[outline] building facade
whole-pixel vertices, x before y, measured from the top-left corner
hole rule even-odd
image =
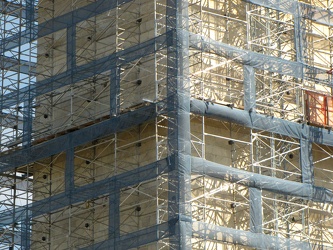
[[[319,249],[333,249],[333,135],[331,130],[333,121],[332,66],[333,2],[324,0],[292,1],[268,0],[70,0],[0,0],[1,97],[0,130],[0,249],[138,249],[142,250],[165,249]]]

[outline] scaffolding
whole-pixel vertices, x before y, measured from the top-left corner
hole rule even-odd
[[[306,249],[333,249],[333,137],[332,132],[333,2],[325,0],[284,1],[276,0],[70,0],[0,0],[0,64],[1,70],[0,131],[0,249],[138,249],[142,250],[163,249]]]

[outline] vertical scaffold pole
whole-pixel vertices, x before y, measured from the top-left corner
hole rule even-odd
[[[189,72],[188,49],[189,43],[188,35],[181,31],[188,29],[188,2],[181,0],[167,0],[167,13],[168,50],[167,89],[169,125],[168,138],[168,146],[170,162],[170,171],[168,176],[169,180],[168,211],[169,227],[171,235],[170,238],[170,249],[191,249],[192,222],[190,201],[191,197],[191,155],[190,132],[190,104],[189,81]]]

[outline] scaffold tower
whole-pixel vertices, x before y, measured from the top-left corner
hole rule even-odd
[[[0,250],[53,250],[80,249],[153,250],[157,249],[230,250],[270,249],[279,250],[333,250],[333,0],[0,0],[0,66],[1,70],[0,125]]]

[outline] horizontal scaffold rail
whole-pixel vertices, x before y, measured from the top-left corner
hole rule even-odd
[[[130,2],[134,0],[122,0],[117,2],[110,0],[100,0],[86,6],[49,20],[39,25],[32,28],[33,31],[26,30],[21,32],[16,35],[7,38],[0,41],[0,54],[3,54],[4,52],[19,46],[55,32],[64,29],[102,13],[115,8],[119,6]],[[308,4],[296,2],[297,1],[284,1],[282,4],[280,1],[272,0],[261,1],[255,0],[244,0],[244,1],[274,9],[292,14],[294,14],[298,6],[307,14],[304,17],[319,23],[332,26],[332,12],[319,7],[315,7]],[[0,9],[4,14],[10,11],[11,15],[17,13],[21,10],[22,11],[21,18],[25,18],[25,9],[18,5],[11,4],[1,1]]]
[[[190,32],[189,37],[190,47],[209,53],[214,53],[228,59],[233,60],[240,63],[244,65],[248,65],[261,70],[266,70],[271,72],[310,80],[314,80],[318,74],[326,75],[326,79],[320,81],[328,85],[332,85],[329,76],[325,70],[307,65],[297,62],[287,60],[243,49],[214,40],[201,35],[195,34]]]
[[[198,174],[204,175],[234,183],[267,191],[278,194],[288,195],[294,197],[298,197],[302,199],[325,203],[333,204],[333,192],[325,188],[314,186],[310,184],[296,182],[250,172],[227,166],[200,158],[192,157],[192,172]]]
[[[50,92],[57,89],[83,80],[111,69],[112,65],[116,65],[117,58],[120,66],[143,56],[148,55],[171,45],[169,41],[171,41],[173,35],[170,30],[169,32],[124,50],[96,60],[91,62],[66,71],[57,75],[38,82],[34,85],[19,90],[18,93],[12,93],[4,95],[2,99],[2,107],[5,109],[17,104],[17,97],[23,102],[28,100]],[[216,54],[259,69],[305,79],[313,80],[317,74],[327,75],[325,70],[305,65],[298,62],[294,62],[250,51],[245,50],[210,39],[193,33],[189,33],[190,43],[190,47],[199,50],[207,52],[212,52]],[[331,84],[329,81],[329,76],[327,76],[326,84]],[[183,31],[187,36],[187,31]]]
[[[14,210],[4,211],[1,214],[2,218],[0,222],[1,227],[22,221],[26,219],[28,212],[28,217],[34,218],[44,214],[51,213],[70,205],[76,203],[82,202],[112,193],[126,187],[133,185],[137,185],[138,183],[151,180],[164,173],[168,173],[168,159],[164,159],[133,170],[114,176],[89,184],[72,189],[70,195],[66,191],[58,194],[51,197],[36,201],[28,205],[28,207],[18,207]]]
[[[16,208],[15,217],[12,211],[3,212],[0,225],[3,226],[26,219],[26,212],[31,217],[37,217],[43,214],[51,213],[70,205],[81,202],[118,191],[123,188],[153,179],[162,174],[168,173],[172,167],[170,168],[169,160],[166,158],[161,160],[133,170],[108,178],[73,189],[69,195],[66,191],[48,198],[32,203],[26,208]],[[328,203],[333,204],[333,194],[330,190],[304,183],[299,183],[258,174],[226,166],[200,158],[192,157],[191,162],[192,173],[203,175],[224,180],[246,186],[275,193],[298,197],[302,199]],[[264,241],[260,241],[260,246],[265,246],[274,243],[275,249],[285,244],[306,247],[301,249],[309,249],[307,243],[281,238],[275,243],[276,237],[262,235]],[[244,245],[259,247],[252,238],[255,234],[242,230],[230,231],[230,235],[237,236],[235,239],[244,239]],[[193,223],[193,234],[199,237],[203,230],[214,230],[211,225]],[[109,240],[95,244],[101,247],[109,246]],[[160,224],[143,230],[154,230],[158,233]],[[164,233],[168,232],[173,225],[169,221],[169,227],[164,228]],[[144,232],[140,230],[132,235],[128,233],[127,237],[131,237],[135,235]],[[221,227],[219,233],[226,234],[226,228]],[[149,238],[154,240],[150,242],[159,240],[155,238]],[[180,224],[183,218],[179,218]],[[149,242],[145,242],[141,244],[147,244]],[[243,244],[238,240],[237,243]]]
[[[18,33],[10,37],[8,37],[0,41],[0,54],[3,54],[7,51],[31,42],[40,38],[48,35],[63,29],[65,29],[93,17],[132,1],[134,0],[121,0],[117,1],[109,0],[99,0],[85,6],[69,12],[63,15],[54,18],[39,24],[31,27],[31,30],[25,30]]]
[[[94,140],[100,137],[104,137],[131,127],[152,119],[159,115],[158,107],[164,105],[161,103],[152,103],[151,105],[123,114],[118,117],[113,117],[110,119],[55,138],[29,148],[21,149],[9,153],[0,157],[0,172],[9,171],[19,167],[61,152],[71,147],[75,147]],[[293,122],[278,118],[246,111],[221,105],[195,99],[191,99],[191,112],[195,114],[211,117],[221,120],[228,121],[251,128],[256,129],[263,130],[282,135],[289,136],[299,139],[306,139],[312,142],[333,147],[333,134],[326,129]],[[68,144],[70,137],[77,138],[71,145]],[[118,121],[120,125],[116,126]]]
[[[243,1],[265,7],[277,10],[283,12],[295,15],[299,10],[301,14],[302,12],[302,17],[310,20],[320,24],[331,26],[333,25],[333,12],[329,10],[319,7],[304,3],[293,0],[289,1],[273,0],[243,0]]]
[[[105,137],[111,134],[125,130],[133,126],[141,124],[154,118],[158,115],[157,111],[157,107],[154,103],[150,105],[112,118],[101,122],[64,135],[33,146],[29,148],[20,149],[0,157],[0,171],[4,172],[12,170],[16,168],[50,156],[62,152],[67,149],[79,146],[97,139]]]
[[[65,86],[79,82],[95,75],[100,74],[109,70],[113,67],[125,65],[130,62],[153,53],[157,51],[165,48],[169,45],[168,40],[172,35],[172,31],[167,33],[126,49],[77,67],[75,69],[71,69],[52,77],[39,81],[34,85],[20,89],[17,93],[13,93],[7,94],[2,97],[2,108],[5,109],[17,104],[18,99],[22,102],[28,101],[28,100],[50,92]]]
[[[35,75],[36,73],[36,63],[20,59],[20,60],[4,56],[0,56],[0,68],[4,70],[7,70],[12,71],[17,73],[21,73],[29,75]]]
[[[306,139],[312,142],[329,146],[333,146],[333,135],[328,129],[306,125],[308,124],[293,122],[267,115],[259,114],[255,112],[251,112],[217,104],[196,99],[192,99],[191,104],[191,111],[195,114],[201,115],[235,123],[249,128],[256,129],[291,137],[298,139]]]

